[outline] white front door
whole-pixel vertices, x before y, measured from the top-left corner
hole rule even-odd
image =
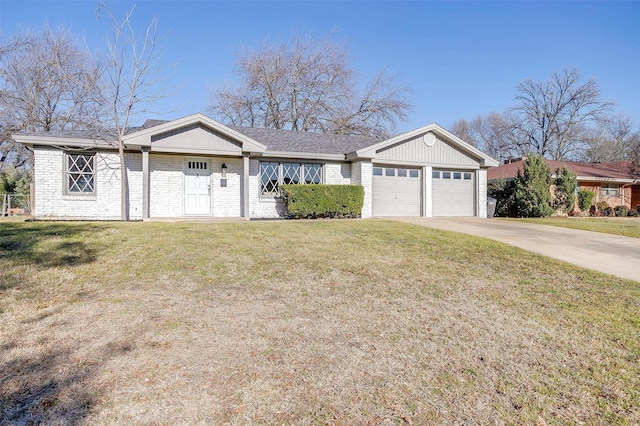
[[[185,215],[210,215],[211,211],[210,178],[210,161],[206,159],[191,158],[185,160]]]

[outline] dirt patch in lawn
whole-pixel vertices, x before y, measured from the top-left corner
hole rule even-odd
[[[286,222],[199,224],[60,224],[54,223],[0,224],[0,423],[13,424],[530,424],[636,424],[640,422],[640,289],[638,283],[610,278],[494,242],[395,222],[373,221]]]

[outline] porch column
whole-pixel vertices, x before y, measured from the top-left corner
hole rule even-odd
[[[149,181],[150,181],[149,168],[149,147],[143,147],[142,150],[142,201],[142,218],[145,219],[150,217],[149,210],[150,188]]]
[[[242,197],[242,217],[249,219],[250,217],[249,194],[249,166],[250,168],[249,159],[249,153],[243,153],[243,174]]]

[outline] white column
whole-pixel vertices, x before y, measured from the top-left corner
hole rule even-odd
[[[149,211],[150,191],[150,183],[149,160],[149,152],[150,148],[144,147],[142,150],[142,212],[142,216],[143,220],[150,217]]]

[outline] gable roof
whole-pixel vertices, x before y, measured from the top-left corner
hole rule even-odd
[[[580,162],[549,160],[544,160],[551,170],[552,174],[557,170],[565,166],[576,175],[579,181],[610,181],[633,182],[639,180],[633,175],[630,161],[621,161],[602,163]],[[516,177],[518,170],[523,170],[524,159],[520,159],[489,170],[487,176],[489,181],[500,179],[512,179]]]
[[[346,158],[374,158],[377,153],[382,150],[393,145],[419,136],[423,134],[430,133],[452,143],[459,149],[468,155],[479,160],[481,166],[490,167],[494,167],[499,165],[498,161],[453,134],[442,127],[435,123],[430,124],[383,141],[360,149],[351,154]]]
[[[127,129],[124,140],[129,149],[137,149],[148,147],[153,151],[152,139],[189,126],[202,126],[215,131],[242,144],[242,151],[249,152],[253,155],[271,157],[349,161],[375,158],[379,151],[395,144],[400,144],[413,138],[430,132],[449,142],[466,155],[478,160],[481,166],[492,167],[499,165],[496,160],[434,123],[383,141],[371,137],[273,129],[226,126],[200,113],[196,113],[185,117],[169,121],[161,120],[148,120],[141,126]],[[13,135],[17,142],[32,145],[40,145],[62,147],[80,147],[89,149],[99,147],[114,148],[114,142],[94,131],[22,133]],[[178,152],[188,152],[182,145]]]

